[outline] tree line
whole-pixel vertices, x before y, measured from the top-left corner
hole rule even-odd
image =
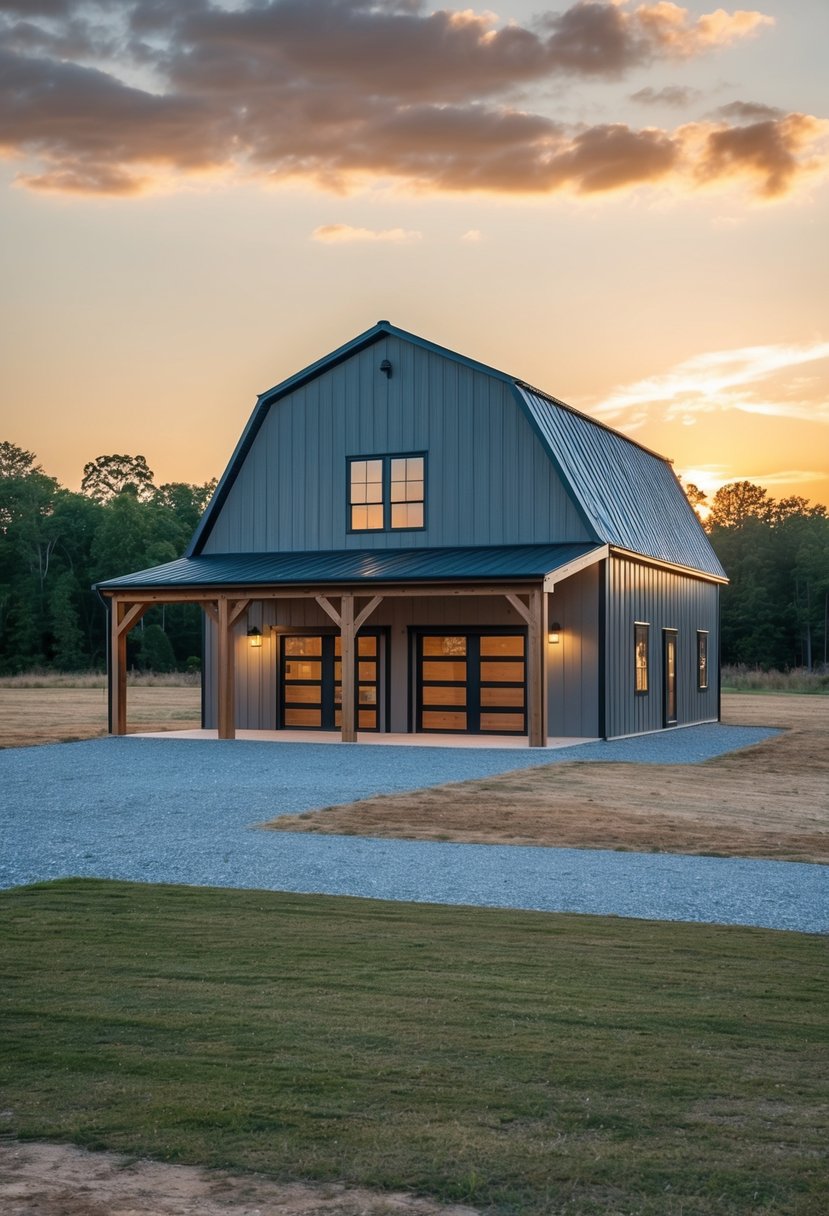
[[[199,485],[177,482],[156,485],[144,456],[103,455],[85,465],[80,492],[69,491],[41,469],[35,454],[6,441],[0,445],[0,673],[11,674],[40,667],[69,671],[104,667],[106,662],[106,614],[92,587],[95,582],[176,559],[181,556],[214,489],[215,480]],[[201,614],[195,605],[169,605],[151,609],[128,637],[128,665],[158,672],[199,667],[201,651]]]
[[[713,497],[702,524],[730,580],[721,597],[722,663],[781,670],[826,668],[829,655],[829,519],[826,508],[796,495],[775,500],[765,489],[745,480],[724,485]],[[685,486],[690,501],[699,511],[708,505],[696,487]]]
[[[91,588],[95,582],[176,559],[184,550],[217,483],[167,483],[157,486],[144,456],[105,455],[85,464],[80,493],[66,489],[40,468],[35,454],[4,441],[0,445],[0,673],[7,674],[43,667],[66,671],[103,667],[106,660],[106,617],[100,601]],[[743,480],[720,488],[709,503],[694,485],[684,486],[731,581],[722,594],[722,662],[771,669],[813,668],[827,665],[829,601],[829,520],[826,509],[797,496],[774,500],[764,488]],[[167,605],[150,610],[129,636],[128,665],[159,671],[199,667],[201,651],[200,609],[192,605]]]

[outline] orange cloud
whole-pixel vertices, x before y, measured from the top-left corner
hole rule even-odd
[[[809,159],[803,155],[829,132],[829,123],[804,114],[791,114],[776,118],[768,118],[742,126],[722,126],[706,134],[702,154],[697,162],[696,173],[701,180],[708,181],[747,175],[755,180],[762,195],[773,198],[787,193],[796,179],[811,169],[817,169],[821,162]]]
[[[683,189],[747,178],[765,198],[783,194],[821,163],[817,151],[825,126],[809,115],[770,116],[743,126],[747,113],[716,123],[636,130],[622,123],[568,126],[514,105],[515,92],[557,77],[617,77],[642,64],[696,55],[756,33],[772,21],[759,12],[719,10],[693,20],[685,9],[663,0],[630,8],[624,0],[583,0],[527,24],[499,25],[489,13],[429,11],[422,0],[244,0],[229,9],[211,0],[185,0],[169,5],[139,0],[0,0],[0,152],[27,162],[18,180],[26,188],[120,195],[140,192],[173,175],[213,171],[310,180],[323,189],[341,190],[367,179],[391,179],[424,190],[594,194],[666,182]],[[315,239],[392,239],[344,236]]]
[[[829,404],[826,397],[829,369],[829,340],[794,345],[776,344],[706,352],[684,361],[664,373],[615,389],[609,397],[591,407],[593,413],[629,430],[643,424],[656,411],[667,421],[690,421],[700,415],[735,411],[769,417],[829,425]]]
[[[727,46],[737,40],[758,32],[762,27],[774,25],[774,18],[755,11],[739,10],[730,14],[721,9],[702,16],[693,25],[688,22],[688,10],[665,0],[653,4],[640,6],[630,17],[638,22],[654,44],[677,57],[689,57],[714,48]]]
[[[331,224],[317,227],[312,233],[312,239],[319,242],[336,244],[362,242],[411,243],[421,239],[423,233],[399,228],[376,230],[342,224]]]

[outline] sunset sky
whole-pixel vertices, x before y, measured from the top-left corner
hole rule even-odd
[[[672,458],[679,473],[709,492],[734,479],[756,480],[775,497],[797,494],[829,504],[829,101],[827,0],[771,0],[754,10],[618,0],[577,3],[519,0],[462,8],[409,0],[0,0],[0,437],[35,451],[46,471],[77,489],[85,462],[103,453],[142,453],[160,481],[202,481],[220,474],[259,393],[382,319],[529,381]]]

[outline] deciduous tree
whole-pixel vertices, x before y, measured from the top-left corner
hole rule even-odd
[[[114,454],[100,456],[84,466],[81,491],[99,502],[106,502],[126,492],[140,501],[149,501],[154,495],[153,473],[143,455],[134,456]]]

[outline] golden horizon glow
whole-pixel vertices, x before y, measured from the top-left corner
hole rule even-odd
[[[771,1],[746,11],[656,0],[507,1],[497,9],[413,0],[204,0],[207,22],[185,7],[65,0],[47,17],[0,15],[5,72],[0,89],[0,222],[9,234],[0,302],[4,433],[68,487],[78,489],[84,463],[104,453],[144,454],[160,482],[203,482],[222,473],[260,392],[317,360],[381,318],[531,382],[672,459],[678,472],[710,493],[728,480],[756,480],[778,498],[797,493],[829,505],[829,336],[825,325],[829,198],[829,112],[820,25],[825,0]]]

